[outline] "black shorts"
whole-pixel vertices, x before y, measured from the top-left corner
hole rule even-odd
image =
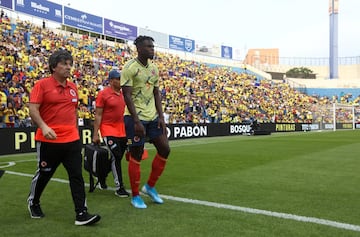
[[[159,129],[158,124],[158,118],[152,121],[141,121],[145,129],[145,131],[146,137],[141,137],[135,136],[134,122],[133,118],[129,115],[125,115],[124,118],[125,126],[126,130],[126,134],[129,146],[142,146],[144,145],[147,138],[151,141],[157,137],[161,136],[163,133],[163,131],[161,127]]]

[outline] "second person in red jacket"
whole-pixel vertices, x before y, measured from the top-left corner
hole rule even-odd
[[[95,120],[94,124],[93,143],[100,143],[100,134],[111,153],[111,168],[116,188],[115,195],[122,197],[129,197],[129,194],[126,190],[123,181],[122,174],[121,161],[126,150],[127,146],[127,142],[123,115],[124,115],[125,104],[120,85],[120,72],[116,70],[112,70],[109,74],[109,86],[99,92],[96,101]],[[100,189],[106,189],[107,187],[106,182],[100,182]]]

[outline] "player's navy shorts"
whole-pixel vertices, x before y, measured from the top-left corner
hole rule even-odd
[[[135,136],[134,123],[134,122],[133,118],[129,115],[125,115],[124,118],[125,127],[126,131],[126,134],[128,142],[127,141],[128,146],[143,146],[147,138],[151,141],[162,134],[163,132],[162,128],[158,128],[158,118],[152,121],[141,121],[145,129],[146,137],[142,137]]]

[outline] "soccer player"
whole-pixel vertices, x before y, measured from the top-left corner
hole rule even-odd
[[[155,185],[164,170],[170,149],[166,133],[166,128],[162,108],[161,97],[159,89],[159,72],[157,67],[152,61],[154,54],[154,49],[153,38],[148,36],[139,36],[134,40],[137,50],[137,57],[130,60],[124,65],[121,76],[121,84],[126,105],[124,120],[130,153],[128,169],[129,176],[132,194],[131,203],[135,208],[145,208],[147,207],[140,195],[139,190],[141,173],[140,164],[144,148],[145,139],[148,138],[151,143],[156,147],[157,153],[153,159],[151,172],[146,184],[142,188],[142,192],[149,195],[154,203],[162,204],[163,201],[155,189]]]
[[[111,168],[116,188],[115,195],[122,197],[129,197],[129,194],[126,190],[123,181],[122,174],[121,161],[125,152],[127,147],[126,132],[125,133],[124,116],[125,104],[120,84],[120,72],[116,70],[112,70],[109,74],[109,86],[99,92],[96,101],[95,119],[94,126],[93,143],[100,143],[99,129],[102,137],[111,154]],[[100,180],[100,189],[106,189],[107,187],[106,182]]]
[[[81,146],[77,120],[78,95],[76,85],[68,80],[71,75],[71,70],[73,63],[73,59],[70,53],[65,50],[57,50],[49,58],[49,68],[51,76],[38,81],[31,92],[29,108],[31,117],[38,127],[35,136],[37,152],[38,167],[31,183],[30,192],[28,198],[28,207],[31,218],[43,218],[44,214],[40,206],[40,197],[49,181],[55,172],[58,166],[62,163],[68,174],[71,193],[76,212],[75,225],[88,225],[96,223],[100,220],[100,216],[89,214],[87,210],[84,182],[82,174],[82,161]]]

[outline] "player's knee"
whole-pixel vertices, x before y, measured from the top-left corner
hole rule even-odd
[[[161,149],[158,151],[158,152],[160,156],[166,159],[167,159],[170,153],[170,147],[165,147]]]
[[[140,152],[138,151],[136,152],[131,152],[131,157],[138,161],[141,161],[142,157],[142,153],[144,152]]]

